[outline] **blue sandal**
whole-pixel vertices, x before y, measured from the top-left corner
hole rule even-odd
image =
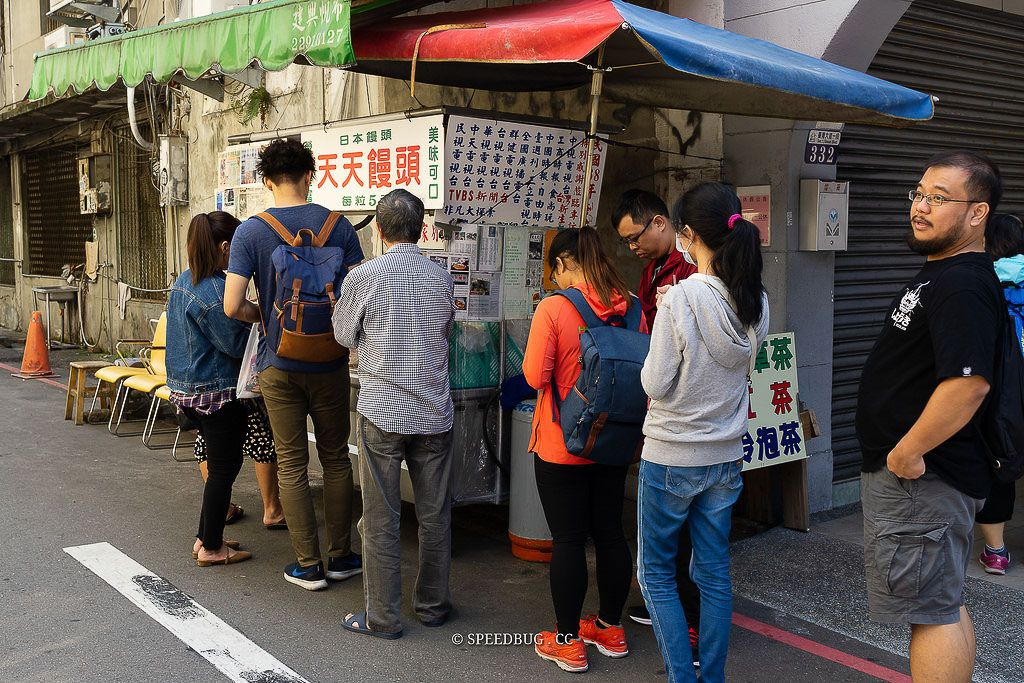
[[[402,636],[402,631],[394,632],[395,633],[375,631],[368,627],[366,612],[348,614],[343,620],[343,627],[347,630],[354,632],[391,640],[396,639]]]

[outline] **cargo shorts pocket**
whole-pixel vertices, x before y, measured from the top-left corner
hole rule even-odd
[[[909,522],[877,520],[875,550],[877,566],[890,594],[898,598],[916,599],[922,587],[928,585],[934,578],[942,575],[945,569],[945,540],[948,524],[939,522]]]

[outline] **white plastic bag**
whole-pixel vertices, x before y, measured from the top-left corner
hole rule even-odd
[[[255,371],[255,365],[257,360],[260,334],[257,324],[253,324],[242,360],[241,368],[236,388],[236,398],[255,398],[260,396],[260,390],[258,380],[258,375]]]

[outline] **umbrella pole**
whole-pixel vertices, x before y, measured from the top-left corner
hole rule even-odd
[[[596,67],[592,67],[591,102],[591,107],[589,121],[589,134],[587,142],[583,195],[579,227],[582,228],[586,223],[590,197],[593,152],[598,120],[598,108],[601,95],[603,80],[603,71],[601,67],[603,61],[604,43],[599,48]]]

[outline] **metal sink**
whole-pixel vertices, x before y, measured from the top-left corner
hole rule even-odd
[[[35,294],[45,297],[52,302],[61,302],[72,301],[77,298],[78,288],[74,286],[66,285],[57,285],[55,286],[41,286],[33,287],[32,290]]]

